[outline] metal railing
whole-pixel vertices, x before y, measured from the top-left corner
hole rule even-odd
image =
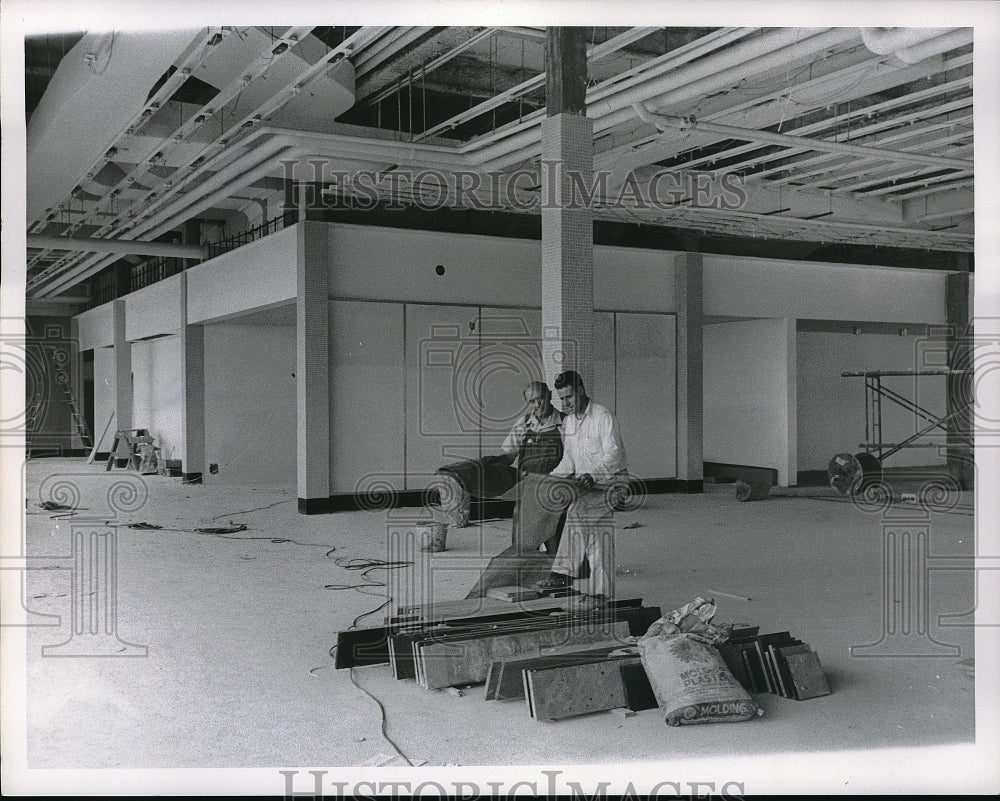
[[[207,257],[211,259],[223,253],[233,250],[284,228],[289,221],[294,221],[294,215],[282,214],[266,222],[235,235],[208,245]]]
[[[182,258],[172,257],[158,257],[133,267],[130,274],[129,291],[132,292],[182,272],[185,268],[187,260]]]

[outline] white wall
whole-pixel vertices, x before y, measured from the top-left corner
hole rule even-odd
[[[181,422],[181,397],[179,391],[181,384],[181,342],[179,336],[175,335],[132,343],[133,403],[133,417],[132,428],[148,428],[155,444],[159,449],[158,460],[183,459],[183,434]]]
[[[96,442],[104,430],[109,418],[115,410],[115,360],[113,347],[94,347],[94,436]],[[110,452],[114,439],[114,434],[118,427],[115,420],[112,420],[110,429],[100,444],[99,451],[104,452]]]
[[[294,488],[296,484],[296,381],[294,375],[296,360],[296,331],[294,326],[272,325],[242,325],[227,323],[205,325],[205,465],[218,464],[219,474],[213,475],[206,470],[203,478],[206,483],[248,484]]]
[[[616,397],[615,412],[619,422],[631,473],[643,478],[672,478],[677,475],[676,452],[676,317],[671,315],[616,313],[615,318],[615,353]]]
[[[782,318],[709,324],[704,329],[704,457],[706,461],[774,468],[778,470],[778,483],[785,486],[796,481],[794,441],[789,436],[794,430],[795,408],[789,408],[789,378],[794,381],[794,353],[789,353],[790,329],[794,332],[794,322]]]
[[[705,254],[704,259],[704,311],[706,315],[803,318],[808,319],[899,322],[944,324],[946,318],[945,299],[945,273],[935,271],[777,260]]]
[[[403,473],[405,437],[403,363],[403,305],[333,300],[330,304],[330,433],[331,491],[335,493],[352,493],[377,481],[398,490],[404,489]]]
[[[182,279],[180,275],[175,275],[125,296],[126,322],[126,339],[133,341],[160,335],[179,332],[181,323],[182,300],[180,291]]]
[[[355,492],[362,477],[383,475],[394,489],[424,489],[437,468],[451,461],[494,453],[524,408],[522,390],[527,381],[541,378],[540,243],[536,241],[334,224],[330,239],[331,340],[333,344],[331,403],[332,491]],[[595,249],[595,307],[595,378],[590,395],[613,410],[621,405],[623,434],[634,471],[647,478],[676,476],[675,363],[674,316],[665,314],[615,314],[616,309],[668,311],[674,307],[672,253],[600,246]],[[391,421],[406,418],[403,443],[376,434],[377,448],[343,440],[353,431],[370,429],[372,418]],[[372,387],[367,407],[359,401],[366,395],[351,386],[358,381]],[[658,397],[655,406],[647,403],[650,390]],[[383,353],[364,355],[370,345]],[[445,268],[444,276],[436,275],[437,264]],[[616,338],[618,327],[624,331],[620,344]]]
[[[207,261],[187,271],[188,291],[188,324],[220,319],[252,310],[294,300],[296,296],[296,274],[297,238],[296,227],[292,226]]]
[[[78,321],[79,351],[99,348],[113,345],[114,339],[112,304],[107,303],[80,314],[74,318]]]
[[[837,453],[862,451],[861,443],[865,442],[865,378],[841,376],[841,372],[857,372],[873,370],[912,370],[927,366],[921,363],[921,337],[890,334],[811,332],[800,331],[797,335],[798,377],[798,459],[800,470],[825,470],[830,459]],[[882,385],[914,401],[933,414],[944,416],[946,407],[946,386],[944,377],[885,377]],[[883,419],[883,442],[895,443],[921,429],[926,423],[888,400],[882,403]],[[934,448],[902,449],[885,461],[885,467],[942,464],[944,460]],[[935,438],[920,439],[928,443]]]
[[[541,242],[536,240],[338,224],[332,225],[329,286],[331,297],[344,298],[476,305],[541,307]],[[672,252],[597,245],[594,251],[594,307],[609,310],[674,311]],[[445,268],[442,276],[435,274],[438,264]]]

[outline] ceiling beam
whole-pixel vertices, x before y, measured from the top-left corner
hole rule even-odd
[[[802,137],[699,121],[692,117],[665,116],[653,114],[641,103],[635,103],[633,108],[641,119],[661,130],[685,130],[692,129],[721,134],[732,138],[798,148],[859,156],[867,159],[916,163],[936,167],[971,171],[974,165],[972,161],[861,146],[840,142]]]
[[[206,259],[207,252],[205,248],[199,246],[135,240],[81,238],[62,237],[34,234],[27,234],[27,247],[80,252],[129,254],[198,259]]]

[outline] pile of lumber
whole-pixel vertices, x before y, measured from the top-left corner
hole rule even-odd
[[[485,701],[521,701],[535,720],[556,720],[582,714],[610,710],[626,715],[658,706],[635,644],[661,616],[660,608],[643,606],[641,599],[614,600],[601,610],[583,614],[568,612],[566,597],[545,597],[515,602],[481,598],[401,608],[381,626],[341,631],[337,637],[336,668],[388,663],[396,680],[412,680],[427,690],[446,690],[461,695],[459,688],[485,683]],[[799,700],[830,694],[817,654],[787,632],[759,635],[759,626],[735,629],[718,651],[737,680],[751,693],[768,692]]]
[[[583,614],[568,612],[565,597],[551,597],[513,603],[479,599],[407,608],[404,615],[388,618],[384,626],[339,632],[336,659],[337,668],[388,663],[396,680],[410,679],[429,691],[485,683],[487,700],[523,700],[534,719],[556,719],[589,712],[622,708],[638,710],[657,706],[636,649],[630,645],[662,615],[660,608],[643,606],[641,599],[615,600],[601,610]]]
[[[738,630],[718,649],[729,670],[745,689],[752,693],[769,692],[787,698],[802,700],[831,694],[817,654],[805,643],[792,637],[788,631],[760,635],[757,628]]]

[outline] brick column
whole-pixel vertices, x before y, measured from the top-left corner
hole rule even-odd
[[[547,118],[542,125],[541,201],[542,243],[542,349],[544,380],[551,385],[555,375],[567,369],[578,370],[589,390],[593,390],[593,210],[586,200],[592,184],[593,160],[593,122],[585,116],[585,91],[587,82],[585,28],[549,28],[546,52],[547,85]]]
[[[330,482],[329,339],[330,335],[328,273],[328,225],[303,221],[297,224],[297,359],[296,368],[297,390],[297,477],[298,509],[300,513],[309,514],[327,512],[330,506]]]
[[[205,466],[205,412],[204,389],[204,326],[188,324],[188,298],[187,273],[181,273],[180,278],[182,372],[181,376],[183,457],[182,474],[183,480],[188,483],[202,483]]]
[[[113,338],[115,365],[115,430],[128,430],[132,429],[133,409],[133,399],[131,345],[126,338],[126,312],[124,300],[114,300],[112,307],[114,340]]]
[[[675,293],[677,308],[677,477],[689,492],[700,492],[703,488],[703,306],[702,259],[701,253],[680,253],[675,259]]]

